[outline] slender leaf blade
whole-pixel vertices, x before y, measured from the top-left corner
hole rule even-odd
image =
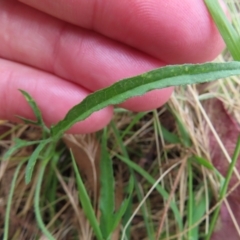
[[[25,180],[26,184],[29,184],[31,180],[34,168],[34,167],[39,156],[41,152],[48,142],[49,141],[44,141],[40,143],[34,151],[30,157],[27,164],[25,176]]]
[[[2,240],[7,240],[8,238],[10,222],[10,215],[12,203],[13,199],[14,191],[19,173],[22,166],[25,161],[22,161],[17,167],[13,176],[13,180],[12,180],[9,194],[7,202],[7,206],[5,214],[4,227],[4,232]]]
[[[30,120],[20,116],[16,116],[20,119],[24,122],[24,123],[29,124],[40,126],[43,128],[46,133],[49,133],[50,131],[48,127],[45,124],[42,117],[42,114],[38,106],[35,101],[30,94],[25,91],[20,89],[19,91],[20,91],[32,109],[36,117],[37,121]]]
[[[114,218],[112,230],[113,231],[117,226],[121,220],[126,211],[128,207],[131,202],[132,198],[132,194],[134,189],[134,177],[131,175],[127,188],[127,192],[128,196],[124,199],[120,207],[116,213],[114,214]]]
[[[224,63],[213,63],[197,64],[171,65],[153,70],[143,74],[122,80],[107,88],[95,92],[87,97],[79,104],[73,107],[67,114],[64,119],[51,128],[51,135],[55,138],[63,133],[77,122],[85,119],[93,113],[107,106],[121,103],[131,97],[141,95],[151,90],[165,88],[170,86],[174,86],[199,83],[212,81],[221,78],[240,74],[240,62],[228,62]]]
[[[115,208],[115,195],[114,197],[115,189],[115,183],[112,162],[107,150],[107,143],[106,128],[102,137],[101,157],[100,168],[100,180],[101,184],[100,197],[100,208],[101,214],[100,223],[100,227],[104,239],[108,239],[109,236],[112,232],[113,220],[113,216]]]
[[[146,171],[135,163],[129,159],[125,157],[118,154],[116,154],[117,157],[135,171],[144,177],[149,183],[153,185],[154,184],[156,180]],[[174,214],[176,220],[178,224],[180,230],[184,229],[183,228],[182,218],[178,208],[177,209],[177,204],[173,201],[171,201],[170,206],[171,209]],[[156,190],[160,193],[162,197],[166,200],[169,198],[169,194],[168,193],[161,185],[157,185],[156,188]]]
[[[210,170],[214,170],[214,166],[206,159],[202,157],[197,156],[193,156],[190,160],[191,160],[198,163],[199,164],[205,167]]]
[[[33,145],[41,142],[39,141],[27,141],[17,138],[15,138],[14,141],[14,145],[8,149],[5,153],[3,157],[4,160],[6,160],[19,149],[23,147],[24,147],[28,146]]]
[[[234,168],[240,155],[240,136],[239,134],[237,141],[233,155],[232,160],[228,168],[225,180],[223,186],[221,187],[220,192],[219,201],[223,199],[225,196],[227,192],[227,189],[229,185],[229,183],[233,174]],[[214,212],[211,221],[208,234],[207,233],[206,240],[210,240],[212,234],[216,225],[220,210],[221,206],[222,205],[219,205]]]
[[[205,0],[205,2],[212,17],[227,46],[227,47],[231,54],[234,59],[239,61],[240,59],[240,37],[228,19],[226,15],[223,11],[220,5],[218,0]]]
[[[200,201],[193,201],[193,210],[194,208],[192,219],[192,225],[194,225],[201,220],[206,212],[207,207],[208,207],[205,194],[203,194],[199,200]],[[192,234],[192,239],[199,239],[199,230],[200,226],[198,225],[191,230]],[[190,228],[193,226],[189,226]],[[194,195],[196,195],[195,193]]]
[[[167,130],[166,128],[161,125],[160,124],[162,134],[164,139],[169,143],[173,144],[177,144],[181,143],[181,142],[178,136],[175,134]]]
[[[40,167],[39,175],[37,179],[37,182],[34,197],[34,207],[36,219],[37,223],[43,234],[48,240],[55,240],[55,238],[52,234],[47,228],[41,215],[40,202],[40,194],[45,171],[48,161],[44,160],[46,161],[43,161]]]
[[[72,162],[74,170],[76,176],[76,180],[79,192],[79,198],[82,205],[82,207],[86,216],[89,221],[98,240],[103,240],[102,233],[98,224],[98,221],[96,216],[94,212],[93,205],[92,207],[91,201],[83,182],[74,158],[74,157],[71,150],[70,153],[71,151]]]
[[[27,123],[35,124],[44,125],[43,122],[42,116],[41,112],[33,98],[32,98],[30,94],[25,91],[20,89],[19,91],[20,91],[25,98],[27,102],[28,102],[34,113],[37,119],[37,122],[32,121],[21,117],[18,117]]]
[[[179,116],[175,113],[176,120],[177,126],[179,133],[180,137],[180,141],[181,141],[184,147],[191,147],[192,143],[190,136],[187,130]]]
[[[193,186],[193,177],[192,166],[190,161],[188,161],[188,198],[187,209],[188,209],[187,213],[188,227],[190,228],[190,230],[188,232],[188,239],[193,239],[192,234],[193,236],[193,229],[191,229],[190,227],[192,226],[193,222],[193,217],[194,207],[193,209],[194,203]]]

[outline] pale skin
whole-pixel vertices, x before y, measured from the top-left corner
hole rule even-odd
[[[17,121],[15,114],[28,118],[33,118],[33,113],[18,89],[23,89],[32,95],[41,109],[45,121],[49,126],[62,119],[68,110],[92,92],[110,85],[120,79],[142,73],[149,70],[169,64],[184,63],[198,63],[213,60],[225,46],[202,0],[130,0],[32,0],[0,0],[0,119],[7,119],[13,121]],[[173,90],[172,88],[160,90],[155,90],[143,96],[131,99],[125,102],[120,106],[133,111],[145,111],[159,107],[168,100]],[[109,106],[77,124],[69,131],[73,133],[85,133],[97,131],[107,125],[113,116],[113,107]]]

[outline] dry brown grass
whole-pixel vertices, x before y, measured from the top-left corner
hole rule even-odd
[[[123,142],[129,151],[130,157],[153,176],[157,179],[175,164],[181,165],[172,170],[160,181],[162,186],[169,191],[171,199],[175,200],[178,204],[182,218],[186,217],[186,202],[188,198],[188,189],[187,180],[188,176],[186,159],[193,154],[211,160],[211,152],[209,148],[209,131],[214,130],[214,126],[209,125],[202,98],[217,98],[223,102],[230,114],[234,116],[239,124],[239,112],[240,106],[239,91],[240,79],[235,77],[230,79],[218,81],[212,84],[177,88],[167,106],[145,115],[134,127],[132,132],[126,135]],[[84,215],[79,203],[75,180],[68,153],[64,151],[54,172],[57,182],[56,201],[54,215],[50,217],[46,209],[50,210],[44,190],[45,181],[42,190],[42,205],[44,220],[56,239],[77,239],[93,239],[92,230]],[[34,216],[33,195],[38,175],[35,171],[32,183],[26,187],[24,180],[24,169],[22,169],[18,178],[13,198],[10,221],[9,239],[33,239],[37,236],[41,239],[46,239],[39,230]],[[80,171],[84,174],[86,186],[92,196],[96,212],[98,207],[99,183],[99,145],[97,137],[93,134],[81,136],[66,135],[64,139],[65,143],[72,148]],[[0,237],[3,233],[5,210],[8,199],[9,191],[14,172],[19,162],[30,155],[33,150],[33,147],[26,147],[17,152],[9,161],[0,162]],[[171,231],[177,232],[176,223],[169,208],[169,201],[164,200],[154,189],[143,206],[150,206],[147,211],[158,232],[165,232],[169,235]],[[17,125],[4,121],[0,121],[1,137],[0,144],[1,156],[13,143],[13,139],[17,137],[29,140],[35,140],[41,138],[41,131],[34,127],[23,125]],[[209,193],[209,187],[216,198],[218,194],[219,180],[213,172],[195,163],[194,167],[195,175],[196,199],[204,193]],[[114,165],[117,188],[116,197],[116,202],[118,206],[123,198],[122,188],[128,180],[129,175],[126,166],[114,157],[119,148],[114,140],[113,133],[109,130],[109,149],[114,160]],[[176,118],[174,114],[178,116],[189,135],[193,146],[185,147],[181,144],[171,144],[165,141],[163,135],[158,136],[155,125],[160,123],[171,132],[179,135],[179,130],[176,125]],[[148,239],[141,210],[133,218],[131,229],[131,239]],[[115,121],[119,129],[125,129],[131,122],[134,115],[129,112],[115,115]],[[143,177],[137,176],[143,197],[151,187]],[[209,221],[208,213],[202,220],[201,227],[203,232],[208,229]],[[133,209],[137,208],[140,202],[134,193]],[[119,239],[121,225],[116,231],[113,239]],[[228,158],[227,150],[222,144],[223,150]],[[207,202],[211,199],[206,194]],[[175,238],[180,240],[180,236]]]

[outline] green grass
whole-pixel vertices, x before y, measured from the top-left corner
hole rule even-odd
[[[216,1],[205,1],[235,62],[223,63],[210,63],[199,65],[180,65],[157,69],[141,75],[124,80],[91,95],[82,102],[69,111],[65,118],[50,129],[45,125],[37,104],[28,93],[21,91],[31,107],[36,117],[36,122],[21,118],[26,122],[42,127],[40,139],[31,140],[16,138],[15,143],[5,154],[2,158],[2,162],[12,163],[22,149],[33,148],[26,164],[25,158],[16,164],[7,200],[3,236],[3,240],[9,239],[11,216],[11,206],[17,202],[15,195],[22,180],[21,170],[25,168],[25,186],[28,194],[22,198],[32,207],[35,218],[34,223],[41,232],[34,233],[39,237],[43,234],[48,239],[59,239],[60,234],[64,234],[64,225],[68,223],[57,217],[62,211],[68,217],[66,210],[71,205],[74,210],[72,214],[78,216],[76,221],[69,220],[74,227],[69,227],[68,232],[74,240],[85,234],[99,240],[111,240],[115,233],[122,240],[131,239],[132,234],[143,234],[148,240],[156,239],[157,231],[162,229],[158,239],[210,239],[215,227],[221,205],[217,207],[210,219],[206,216],[214,200],[211,182],[213,178],[219,183],[223,180],[222,188],[217,188],[218,194],[218,201],[222,201],[226,195],[228,187],[240,150],[240,138],[239,138],[226,178],[220,178],[202,150],[195,144],[198,142],[178,107],[169,104],[163,112],[172,117],[173,122],[164,124],[156,111],[145,113],[132,114],[127,111],[116,111],[120,118],[126,116],[130,118],[125,125],[118,127],[115,120],[98,134],[101,147],[101,156],[99,168],[99,188],[97,204],[95,207],[93,194],[89,189],[86,178],[78,165],[74,155],[66,152],[66,147],[62,145],[61,140],[63,133],[75,123],[84,119],[94,112],[109,105],[119,103],[131,97],[142,94],[153,89],[174,86],[199,83],[240,74],[240,50],[240,27],[238,18],[233,18],[233,24],[228,20]],[[150,167],[140,163],[139,156],[147,159],[148,151],[152,154]],[[188,159],[183,167],[183,172],[176,183],[176,189],[172,190],[183,159]],[[1,142],[20,127],[16,126],[0,137]],[[162,147],[154,146],[157,153],[149,146],[147,140],[152,144],[161,143]],[[152,119],[153,124],[145,128],[145,120]],[[117,204],[117,197],[121,191],[121,204]],[[62,177],[62,184],[56,174],[57,170]],[[133,138],[137,128],[144,137],[139,134]],[[174,126],[174,131],[168,129],[169,124]],[[120,192],[117,186],[121,183],[123,187]],[[185,101],[179,98],[177,104],[181,104]],[[233,5],[229,8],[236,14]],[[125,141],[132,138],[128,146]],[[20,235],[16,231],[15,240]],[[164,211],[167,215],[161,220]],[[66,161],[60,160],[63,155]],[[165,209],[169,201],[169,208]]]

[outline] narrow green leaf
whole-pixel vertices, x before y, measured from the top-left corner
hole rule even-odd
[[[134,177],[131,175],[126,191],[128,196],[124,199],[120,207],[114,215],[114,217],[112,231],[117,227],[126,211],[130,203],[131,203],[133,190],[134,188]]]
[[[94,211],[91,201],[83,182],[77,166],[75,162],[74,157],[72,153],[72,151],[70,151],[71,153],[72,160],[74,171],[76,176],[76,180],[78,188],[79,194],[79,198],[82,205],[82,208],[93,229],[94,232],[98,240],[103,240],[102,234],[95,214]]]
[[[113,222],[113,216],[115,208],[115,183],[112,162],[107,149],[107,139],[106,128],[102,136],[101,156],[100,167],[100,181],[101,185],[100,194],[100,209],[101,213],[100,222],[100,228],[104,239],[108,239],[109,235],[112,233],[113,229],[112,230]]]
[[[41,152],[48,142],[49,141],[44,141],[40,143],[36,148],[30,157],[27,164],[25,176],[25,183],[28,184],[30,183],[32,176],[35,164],[36,164],[37,159],[39,156]]]
[[[230,181],[233,174],[233,172],[239,156],[240,154],[240,135],[239,135],[233,155],[232,160],[229,166],[224,183],[220,191],[219,201],[223,199],[226,194],[229,184]],[[206,236],[206,240],[210,240],[211,236],[213,232],[219,215],[221,205],[219,205],[214,212],[210,225],[208,235]]]
[[[141,209],[141,214],[139,211],[139,215],[142,215],[143,221],[144,226],[146,230],[146,239],[151,240],[155,240],[156,238],[156,233],[155,224],[152,222],[154,221],[152,218],[152,207],[151,202],[153,202],[149,199],[145,199],[147,200],[142,204]],[[139,202],[141,202],[144,197],[143,187],[141,182],[137,183],[138,187],[135,187],[135,191]],[[123,225],[125,229],[126,224],[129,224],[127,222],[125,225]],[[130,219],[129,217],[128,221]],[[127,235],[125,234],[124,234],[125,236]],[[154,205],[153,208],[154,210]],[[126,225],[128,226],[130,225]]]
[[[186,147],[191,147],[192,144],[190,136],[186,128],[182,122],[180,118],[176,113],[175,115],[177,122],[177,127],[179,132],[180,138],[181,141],[185,148]]]
[[[123,216],[121,221],[122,223],[123,228],[125,228],[126,225],[131,217],[131,216],[133,212],[133,196],[131,196],[129,200],[129,203]],[[130,223],[127,227],[127,228],[125,232],[125,239],[130,239],[130,233],[131,225]]]
[[[121,135],[121,139],[122,139],[127,135],[134,125],[138,123],[140,119],[146,115],[148,113],[146,112],[141,112],[135,115],[137,116],[134,117],[126,128],[126,130],[125,128]]]
[[[165,128],[161,125],[160,124],[162,134],[165,141],[169,142],[167,143],[176,144],[181,143],[180,139],[179,138],[176,134],[172,133]]]
[[[31,124],[35,125],[40,126],[44,129],[46,133],[49,133],[50,131],[43,121],[42,114],[35,101],[31,96],[30,94],[25,91],[20,89],[19,91],[21,92],[32,109],[36,117],[37,121],[33,121],[20,116],[16,116],[20,119],[27,124]]]
[[[187,215],[188,227],[191,227],[193,224],[193,211],[194,211],[193,207],[194,203],[193,188],[193,177],[192,166],[190,161],[188,161],[188,197],[187,210],[188,208]],[[190,229],[188,232],[188,239],[193,239],[192,234],[193,236],[193,229]]]
[[[24,118],[20,117],[19,118],[25,121],[27,121],[27,123],[35,124],[39,125],[43,124],[43,121],[41,112],[33,98],[30,95],[30,94],[25,91],[20,89],[19,91],[20,91],[27,101],[31,107],[37,119],[37,122],[32,121]]]
[[[127,149],[126,148],[120,135],[120,133],[116,126],[116,125],[112,120],[110,124],[111,126],[113,131],[116,139],[116,143],[117,143],[125,158],[129,158]],[[132,212],[130,212],[133,206],[133,197],[131,196],[127,207],[125,210],[125,215],[123,216],[122,223],[125,229],[126,224],[128,224],[127,228],[126,229],[126,235],[124,236],[130,236],[131,222],[129,225],[128,222],[129,218],[131,218]],[[138,183],[134,172],[132,168],[128,166],[129,167],[130,177],[131,175],[130,179],[132,179],[134,187],[135,187],[136,191],[138,191]],[[128,186],[130,187],[128,188],[129,190],[131,185],[131,181],[130,181]],[[125,206],[121,207],[124,208],[124,207]],[[117,220],[117,217],[116,218]]]
[[[127,165],[145,178],[150,184],[154,185],[154,184],[156,181],[151,175],[135,163],[123,156],[117,154],[116,156],[122,161],[127,164]],[[183,230],[182,218],[180,213],[175,202],[173,201],[171,201],[170,206],[171,209],[174,214],[176,220],[178,224],[180,230]],[[162,196],[165,200],[168,200],[169,196],[169,195],[165,189],[160,186],[162,185],[158,185],[157,184],[156,189]]]
[[[194,225],[202,219],[206,211],[207,207],[207,203],[205,194],[203,194],[199,200],[200,201],[193,201],[193,210],[194,208],[192,220],[192,225]],[[194,239],[198,240],[199,238],[199,231],[200,226],[198,225],[192,229],[191,230],[192,235],[192,239]],[[196,194],[193,195],[196,196]],[[190,225],[189,227],[191,227]]]
[[[132,213],[131,208],[132,210],[132,201],[133,197],[132,195],[133,188],[137,195],[138,201],[141,202],[142,198],[141,192],[138,181],[135,175],[134,169],[129,163],[128,165],[131,176],[129,184],[128,189],[132,189],[132,190],[129,190],[129,193],[131,193],[131,197],[123,203],[128,202],[125,207],[123,204],[122,208],[124,208],[125,213],[123,216],[122,223],[124,227],[125,231],[125,233],[123,233],[125,240],[127,236],[128,238],[130,238],[130,234],[131,222],[130,224],[128,223],[130,218],[131,218]],[[125,147],[121,137],[120,136],[119,132],[114,122],[111,122],[111,126],[116,138],[116,142],[117,142],[124,156],[123,157],[131,162],[129,159],[128,153],[126,147]],[[143,177],[147,179],[152,184],[154,184],[156,180],[149,175],[145,175],[146,172],[140,167],[138,165],[140,172],[141,172]],[[148,224],[146,226],[149,235],[149,239],[153,239],[151,237],[151,230],[153,226],[151,226],[151,221],[149,222],[148,220]],[[181,223],[181,215],[176,221]],[[159,189],[157,185],[157,189],[161,192],[161,187],[159,184],[160,188]],[[175,210],[172,211],[177,214],[178,208],[175,212]],[[179,227],[182,231],[182,225],[179,225]],[[165,190],[163,188],[163,194]],[[133,184],[132,188],[131,184]],[[122,235],[121,240],[123,237]],[[166,196],[168,196],[167,193]],[[142,172],[140,171],[143,170]],[[133,181],[132,183],[130,182]]]
[[[52,156],[45,181],[44,188],[44,193],[46,197],[46,200],[49,204],[49,218],[52,219],[54,218],[58,211],[57,206],[58,206],[57,203],[59,200],[60,199],[61,200],[58,195],[58,180],[55,170],[56,172],[57,164],[59,163],[59,159],[63,156],[65,149],[66,148],[61,147],[60,148],[58,144],[58,150],[54,149],[53,148],[54,152],[52,155]],[[58,226],[60,221],[58,218],[52,226],[53,229]]]
[[[214,63],[196,64],[176,65],[163,67],[137,76],[122,80],[107,88],[97,91],[86,98],[79,104],[73,107],[67,114],[64,119],[51,128],[51,135],[55,138],[63,133],[77,122],[85,119],[93,113],[107,106],[121,103],[131,97],[141,95],[151,90],[169,87],[172,86],[182,85],[212,81],[221,78],[228,77],[234,75],[240,74],[240,62],[228,62],[226,63]]]
[[[15,152],[19,149],[23,147],[29,146],[40,143],[42,141],[30,141],[32,142],[28,141],[22,140],[18,138],[15,138],[14,141],[14,145],[8,149],[5,153],[3,157],[4,160],[6,160]]]
[[[5,215],[4,228],[4,235],[3,240],[8,240],[9,227],[11,207],[12,202],[13,198],[14,191],[16,184],[19,173],[22,166],[25,161],[22,161],[17,167],[14,174],[11,184],[10,190],[7,202],[7,206]]]
[[[227,46],[227,47],[231,54],[234,60],[239,61],[240,59],[240,36],[229,21],[222,9],[220,5],[218,0],[205,0],[205,2],[211,15],[214,20],[215,24],[217,25],[218,29],[222,36]]]
[[[202,157],[196,156],[195,156],[191,158],[191,160],[196,162],[201,165],[209,169],[210,170],[214,170],[214,167],[209,161]]]
[[[37,181],[36,190],[35,188],[34,203],[34,207],[36,218],[38,225],[42,232],[45,237],[49,240],[55,240],[54,236],[49,232],[45,225],[41,215],[41,212],[39,204],[40,202],[40,195],[42,183],[44,176],[45,169],[48,162],[49,161],[43,161],[40,167],[39,175]]]
[[[154,115],[154,130],[156,127],[157,132],[160,137],[164,137],[162,138],[168,143],[176,144],[181,143],[180,138],[179,140],[178,136],[173,133],[169,132],[165,127],[163,127],[161,123],[158,115],[157,110],[155,110],[153,111]]]
[[[2,140],[8,136],[12,133],[16,131],[16,130],[20,128],[20,125],[15,125],[12,127],[11,128],[0,135],[0,140]]]

